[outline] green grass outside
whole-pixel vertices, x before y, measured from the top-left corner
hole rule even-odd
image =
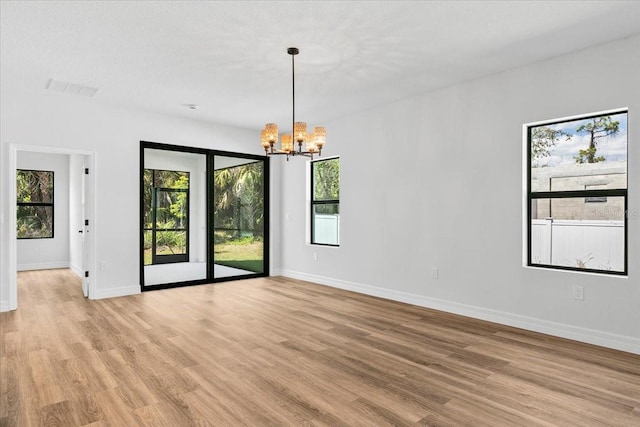
[[[214,262],[217,264],[259,273],[263,272],[263,242],[259,241],[233,241],[226,243],[217,243],[214,248]]]
[[[249,271],[259,273],[263,272],[263,242],[259,241],[248,241],[244,239],[222,243],[215,244],[214,261],[217,264]],[[144,250],[144,265],[151,265],[151,249]]]
[[[143,253],[144,257],[144,265],[151,265],[152,263],[152,252],[151,248],[147,248],[149,249],[144,249]],[[168,247],[164,247],[159,249],[157,255],[170,255],[174,253]]]

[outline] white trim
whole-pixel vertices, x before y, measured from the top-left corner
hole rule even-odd
[[[8,171],[9,179],[9,192],[8,196],[9,206],[9,252],[7,257],[8,261],[9,279],[9,310],[17,310],[17,237],[16,233],[17,223],[17,207],[14,201],[17,199],[16,188],[17,149],[14,145],[9,145],[9,167]]]
[[[17,266],[17,271],[28,271],[36,270],[59,269],[66,269],[70,266],[69,262],[47,262],[45,263],[41,263],[19,264]]]
[[[305,171],[305,236],[305,244],[310,247],[311,244],[311,181],[311,177],[312,161],[310,160],[306,162]]]
[[[131,285],[122,287],[99,290],[89,298],[93,300],[111,298],[117,297],[128,296],[137,294],[141,293],[140,285]]]
[[[521,183],[522,189],[522,214],[521,212],[522,220],[521,224],[522,226],[522,264],[524,268],[528,266],[528,252],[529,247],[528,226],[529,217],[528,204],[528,182],[529,178],[528,163],[528,128],[533,124],[522,124],[522,179]]]
[[[541,120],[524,124],[525,130],[527,127],[538,126],[548,124],[555,124],[555,123],[571,121],[597,116],[603,115],[607,115],[621,113],[628,113],[630,107],[621,107],[617,108],[593,112],[577,114],[570,116]]]
[[[44,146],[17,144],[9,144],[9,166],[8,170],[9,182],[9,196],[8,200],[16,200],[16,182],[17,156],[18,151],[33,152],[56,154],[64,154],[68,155],[75,154],[88,156],[90,164],[86,166],[91,170],[92,177],[91,181],[92,187],[91,192],[92,196],[89,210],[87,215],[89,220],[92,225],[92,231],[95,236],[96,200],[96,153],[92,151],[59,147]],[[9,310],[16,310],[18,305],[17,296],[17,273],[18,269],[17,262],[16,214],[16,203],[9,203],[9,252],[7,257],[8,261],[9,277]],[[94,237],[90,251],[88,271],[96,271],[96,243]],[[89,296],[94,295],[97,289],[95,275],[94,279],[89,282]]]
[[[575,270],[569,270],[552,268],[547,266],[526,266],[526,265],[522,268],[528,269],[546,271],[555,273],[566,274],[566,273],[573,274],[577,274],[589,276],[605,277],[609,279],[628,279],[628,275],[618,274],[612,274],[596,272]]]
[[[0,312],[6,312],[11,311],[10,305],[8,300],[1,300],[0,303]]]
[[[70,263],[69,265],[69,269],[75,274],[80,277],[83,275],[82,268],[76,265]]]
[[[356,292],[368,295],[442,311],[528,330],[554,336],[633,353],[640,355],[640,342],[639,338],[579,327],[511,313],[458,303],[450,301],[431,298],[420,295],[403,292],[346,281],[319,276],[288,270],[279,270],[280,275],[296,279],[308,281],[332,287]]]

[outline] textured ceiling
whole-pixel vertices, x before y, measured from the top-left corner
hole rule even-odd
[[[640,1],[332,1],[242,2],[172,1],[2,1],[0,16],[0,72],[2,87],[42,92],[50,78],[99,89],[91,101],[132,106],[172,114],[255,129],[270,121],[289,123],[291,114],[291,61],[285,50],[292,45],[301,48],[296,60],[296,97],[298,118],[319,126],[326,120],[435,89],[507,70],[598,44],[640,33]],[[199,110],[189,110],[183,104],[199,104]]]

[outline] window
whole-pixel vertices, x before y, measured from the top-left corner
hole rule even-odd
[[[606,203],[607,201],[607,197],[605,196],[600,196],[596,197],[586,197],[585,199],[585,203]],[[606,188],[606,184],[596,184],[594,185],[585,185],[585,190],[597,189],[601,189]]]
[[[24,170],[17,170],[16,180],[17,194],[17,239],[25,239],[54,238],[54,171]]]
[[[338,246],[339,244],[340,223],[339,206],[339,181],[340,169],[339,158],[331,158],[311,162],[311,244]]]
[[[627,275],[627,111],[614,112],[527,126],[528,170],[528,236],[527,265],[559,269]]]
[[[188,261],[189,181],[189,172],[144,169],[144,265],[162,264]]]

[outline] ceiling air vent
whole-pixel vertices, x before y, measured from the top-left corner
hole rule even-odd
[[[69,94],[88,97],[93,97],[98,89],[96,88],[81,85],[72,83],[49,79],[46,85],[45,84],[45,89],[64,93]]]

